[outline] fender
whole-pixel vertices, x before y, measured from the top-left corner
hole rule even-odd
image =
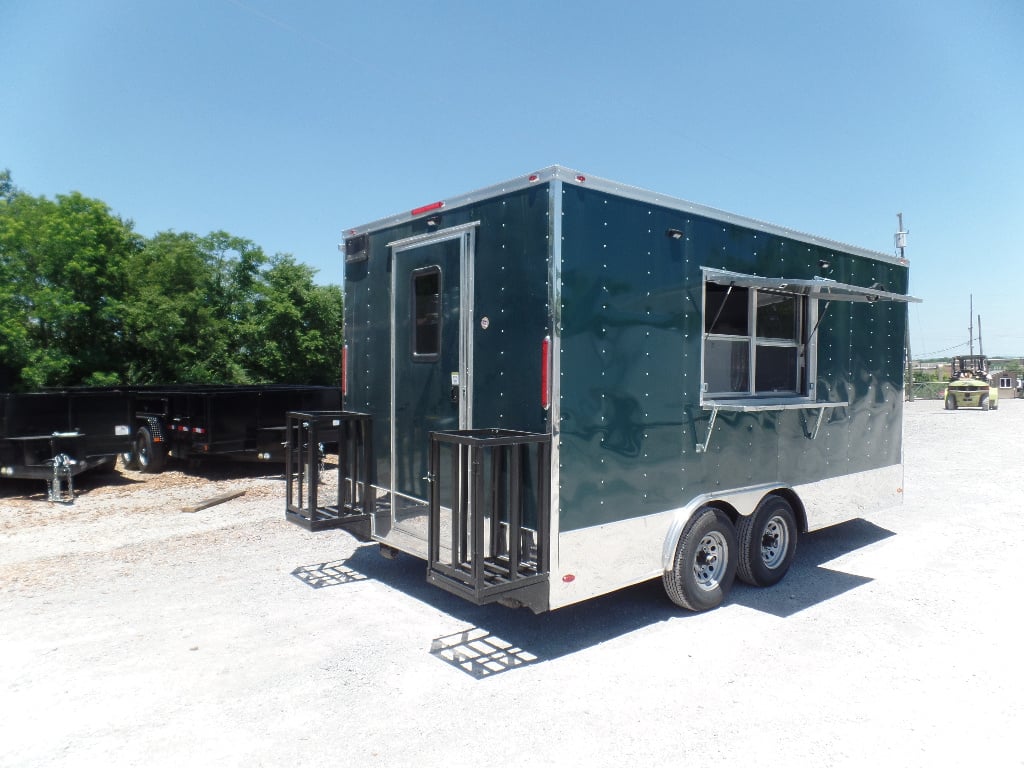
[[[672,519],[663,545],[662,558],[662,568],[666,571],[671,569],[679,539],[683,530],[697,510],[706,504],[720,502],[728,506],[740,516],[750,516],[765,495],[781,490],[788,491],[792,496],[796,496],[790,487],[780,483],[769,483],[723,491],[698,495],[682,507],[672,510]]]

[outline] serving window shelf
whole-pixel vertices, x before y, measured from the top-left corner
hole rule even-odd
[[[820,402],[798,397],[755,397],[751,398],[735,398],[706,400],[702,402],[702,409],[710,412],[707,435],[702,443],[697,444],[696,450],[699,454],[707,452],[719,411],[739,412],[743,413],[790,410],[818,410],[813,429],[805,430],[805,436],[813,440],[817,435],[826,410],[849,406],[848,401],[830,402]]]

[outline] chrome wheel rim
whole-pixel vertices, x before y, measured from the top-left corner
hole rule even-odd
[[[790,532],[785,520],[779,514],[770,518],[764,530],[761,543],[761,557],[765,566],[770,569],[778,567],[784,559],[789,546]]]
[[[708,533],[702,538],[694,559],[693,572],[697,586],[704,590],[710,591],[718,587],[725,570],[729,555],[727,542],[722,534],[716,531]]]

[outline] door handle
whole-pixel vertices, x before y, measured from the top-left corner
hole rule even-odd
[[[459,385],[452,385],[450,393],[450,401],[453,403],[459,403]]]

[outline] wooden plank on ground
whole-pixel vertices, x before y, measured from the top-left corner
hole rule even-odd
[[[219,495],[203,501],[195,505],[183,507],[181,511],[187,513],[193,513],[228,501],[244,494],[246,490],[240,490]]]

